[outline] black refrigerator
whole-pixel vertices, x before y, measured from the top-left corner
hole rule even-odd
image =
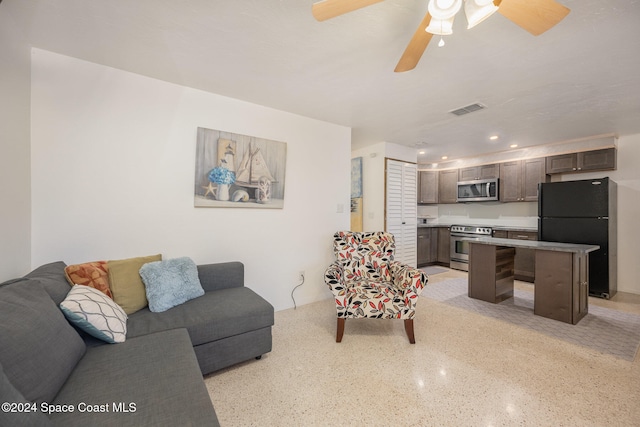
[[[538,239],[544,241],[599,245],[600,249],[589,254],[589,295],[609,299],[617,292],[617,186],[615,182],[606,177],[599,179],[544,183],[539,184],[538,219]]]

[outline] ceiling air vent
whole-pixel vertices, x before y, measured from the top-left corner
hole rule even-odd
[[[474,103],[451,111],[449,112],[455,115],[460,116],[467,114],[487,108],[481,104],[477,103]]]

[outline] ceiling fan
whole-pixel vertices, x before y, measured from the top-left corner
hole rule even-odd
[[[519,26],[536,36],[541,34],[559,23],[571,10],[553,0],[465,0],[465,13],[469,22],[469,28],[481,22],[493,13],[497,11]],[[434,34],[444,35],[451,34],[451,26],[455,15],[461,7],[463,0],[429,0],[429,10],[418,27],[394,70],[396,72],[405,72],[415,68]],[[319,21],[323,21],[382,1],[384,0],[324,0],[312,4],[312,14]]]

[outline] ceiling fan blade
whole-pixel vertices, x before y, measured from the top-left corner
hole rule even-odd
[[[433,35],[425,30],[429,24],[431,19],[431,14],[427,13],[418,27],[398,63],[394,71],[397,72],[403,72],[411,70],[415,68],[428,45]]]
[[[317,2],[312,5],[312,15],[319,21],[323,21],[373,4],[383,1],[384,0],[326,0]]]
[[[553,0],[494,0],[494,4],[499,7],[498,12],[516,24],[532,34],[536,36],[541,34],[553,27],[563,19],[571,10]]]

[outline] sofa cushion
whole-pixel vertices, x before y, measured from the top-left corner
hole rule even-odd
[[[27,400],[34,402],[51,401],[85,352],[85,344],[54,303],[41,284],[33,280],[27,280],[0,287],[0,362],[8,379]]]
[[[39,406],[35,403],[28,402],[24,397],[11,383],[6,376],[0,364],[0,402],[4,404],[27,404],[25,411],[24,406],[4,408],[0,411],[0,426],[20,426],[43,427],[52,425],[49,419],[39,411]]]
[[[130,339],[116,346],[103,346],[88,348],[86,354],[72,373],[53,403],[78,405],[79,403],[108,404],[109,412],[92,412],[56,413],[51,418],[55,425],[68,425],[91,426],[97,425],[132,426],[219,426],[213,406],[205,385],[187,332],[183,329],[176,329]],[[129,410],[127,412],[116,412],[117,408]]]
[[[66,266],[65,262],[59,261],[40,266],[25,276],[23,278],[34,280],[40,283],[51,297],[51,298],[57,306],[67,295],[71,288],[65,276],[64,269]]]
[[[145,286],[146,294],[149,305],[149,310],[153,312],[162,312],[192,299],[202,296],[205,293],[199,280],[197,266],[190,258],[186,257],[178,258],[147,263],[141,267],[139,273]]]
[[[173,328],[182,327],[188,330],[194,346],[266,327],[272,326],[274,322],[274,310],[270,304],[250,289],[246,287],[237,287],[211,292],[207,292],[201,297],[192,300],[161,313],[155,313],[145,308],[129,316],[128,327],[128,338]]]
[[[67,319],[74,325],[80,329],[97,338],[109,343],[120,343],[125,341],[127,328],[126,329],[127,316],[123,309],[112,300],[99,290],[87,286],[75,285],[64,300],[60,304],[60,308]]]
[[[200,282],[205,292],[235,287],[244,287],[244,266],[241,262],[233,261],[235,262],[214,263],[212,264],[198,265],[198,274]]]
[[[131,258],[119,260],[108,261],[109,279],[112,294],[115,302],[122,307],[127,314],[131,314],[148,305],[147,302],[145,288],[139,273],[140,268],[145,264],[149,262],[158,261],[162,259],[161,255],[150,256]]]
[[[108,265],[106,261],[96,261],[80,264],[70,265],[65,268],[65,275],[68,282],[72,285],[78,284],[94,288],[102,292],[110,298],[113,298],[109,282]]]

